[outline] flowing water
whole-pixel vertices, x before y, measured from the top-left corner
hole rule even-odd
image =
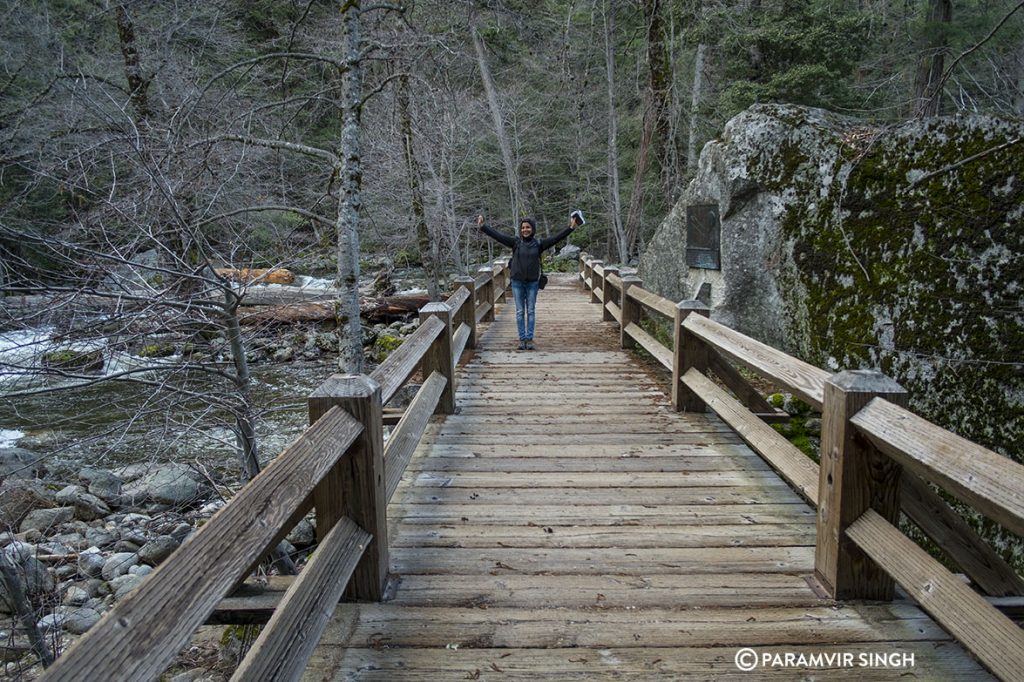
[[[103,341],[67,341],[56,336],[53,327],[0,332],[0,449],[19,447],[45,457],[47,469],[72,472],[87,464],[109,468],[140,461],[182,461],[234,474],[238,469],[232,416],[215,403],[233,398],[233,388],[228,380],[209,374],[184,381],[168,381],[166,372],[150,372],[136,377],[151,381],[154,386],[119,380],[101,381],[67,390],[50,390],[71,385],[69,380],[39,377],[40,359],[45,352],[66,351],[101,354],[104,361],[101,377],[162,363],[174,367],[181,357],[143,358],[110,348]],[[307,427],[306,396],[336,370],[333,357],[325,356],[319,361],[255,364],[250,367],[252,375],[250,402],[254,407],[260,460],[266,463],[293,441]],[[329,281],[303,277],[296,284],[316,289],[331,286]],[[402,294],[423,294],[423,289],[406,289]]]

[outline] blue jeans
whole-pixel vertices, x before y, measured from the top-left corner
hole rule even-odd
[[[518,335],[520,340],[532,340],[534,335],[536,298],[539,290],[539,281],[528,282],[516,280],[511,280],[511,286],[516,308],[516,319]]]

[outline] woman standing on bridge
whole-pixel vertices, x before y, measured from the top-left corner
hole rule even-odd
[[[541,253],[568,236],[577,225],[577,212],[573,212],[569,222],[569,226],[552,237],[540,240],[535,238],[536,224],[534,218],[522,218],[520,225],[520,236],[502,234],[485,223],[484,215],[479,215],[477,219],[478,228],[485,234],[500,243],[513,249],[510,265],[511,275],[511,286],[516,307],[516,320],[519,339],[518,350],[534,350],[533,340],[535,323],[535,307],[541,273]]]

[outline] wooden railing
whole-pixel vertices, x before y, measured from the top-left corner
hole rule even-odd
[[[444,302],[427,304],[420,312],[420,327],[370,375],[333,375],[308,397],[310,427],[133,591],[113,608],[45,671],[44,680],[148,680],[157,678],[227,594],[232,593],[311,510],[315,510],[318,547],[299,575],[294,578],[232,679],[298,679],[341,596],[364,601],[380,601],[386,587],[388,560],[386,507],[432,415],[454,412],[455,366],[464,349],[474,347],[479,320],[493,319],[494,302],[503,300],[508,281],[506,264],[498,263],[478,277],[458,280],[458,290]],[[384,407],[418,369],[424,381],[384,445]]]
[[[1002,679],[1019,679],[1024,667],[1024,631],[992,604],[1007,601],[996,598],[1024,594],[1024,581],[928,484],[936,485],[1014,533],[1024,536],[1024,466],[947,431],[906,410],[907,394],[896,382],[877,371],[856,370],[830,374],[709,319],[710,308],[698,301],[672,302],[643,289],[640,278],[620,275],[618,271],[582,253],[579,279],[603,309],[603,319],[618,321],[622,348],[639,345],[672,373],[671,403],[677,411],[713,411],[728,424],[817,510],[815,575],[828,595],[838,599],[893,599],[896,584]],[[776,417],[772,408],[736,368],[734,363],[792,393],[823,414],[820,466],[766,423]],[[904,512],[976,586],[977,592],[898,530],[899,512]],[[640,326],[644,315],[671,322],[672,348],[666,348]]]

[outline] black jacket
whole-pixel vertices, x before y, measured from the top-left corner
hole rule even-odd
[[[500,243],[513,249],[513,255],[510,263],[511,279],[521,281],[531,282],[539,280],[541,273],[541,253],[565,238],[572,232],[572,228],[567,227],[555,235],[545,239],[539,240],[532,236],[528,239],[501,233],[486,225],[481,225],[481,231]]]

